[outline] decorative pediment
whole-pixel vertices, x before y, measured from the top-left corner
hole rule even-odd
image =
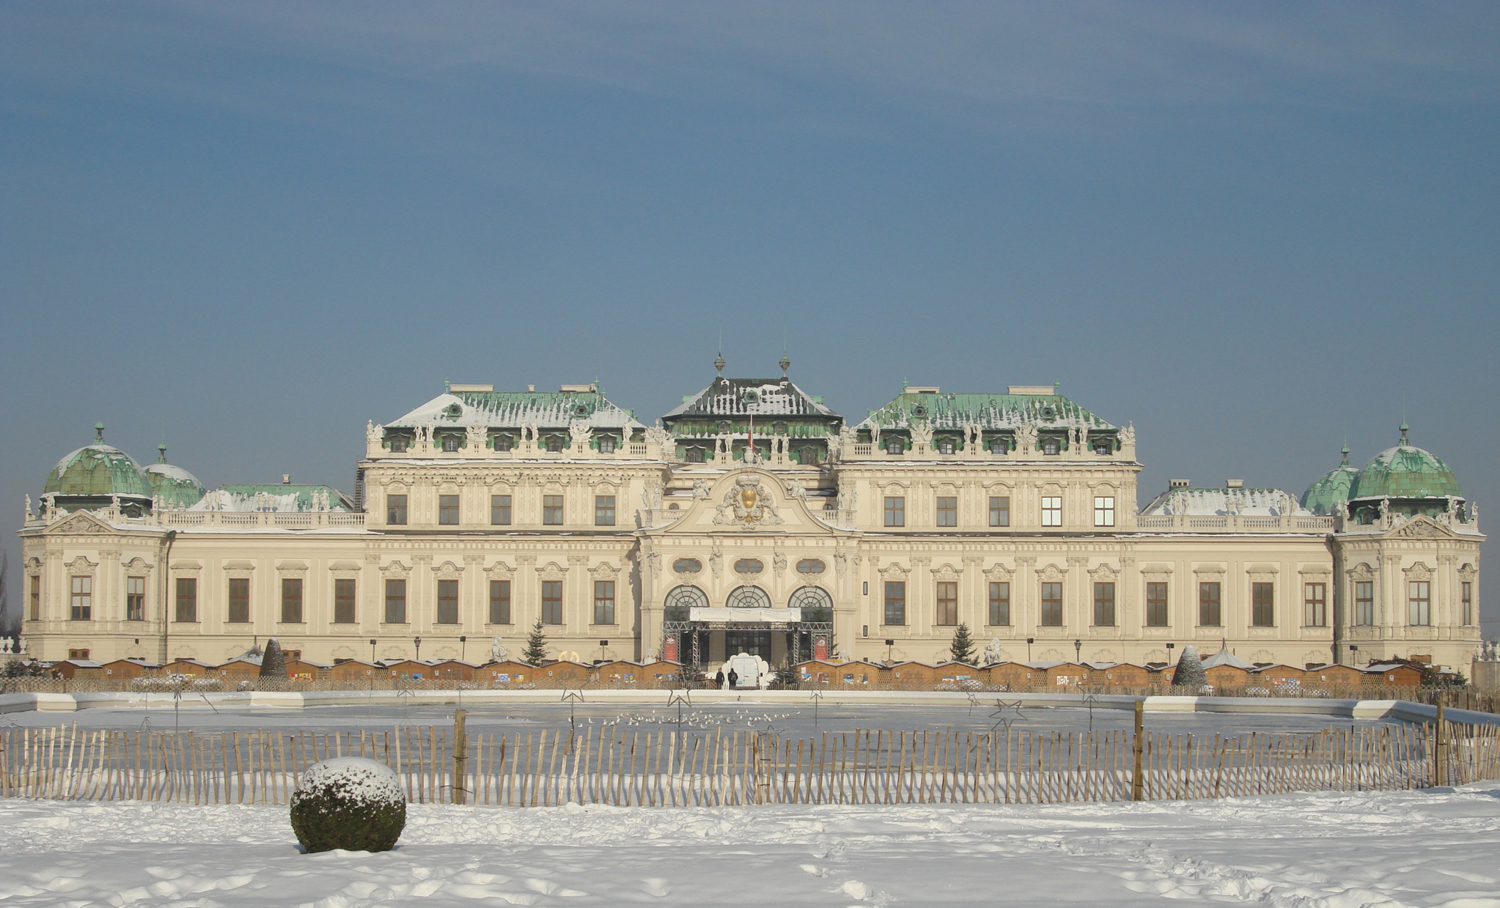
[[[892,581],[903,581],[911,571],[895,561],[881,568],[879,572],[884,579]]]
[[[508,580],[513,578],[514,574],[514,569],[502,561],[498,561],[488,567],[484,568],[484,572],[493,580]]]
[[[43,563],[41,558],[35,556],[31,556],[25,559],[25,569],[28,574],[39,572],[43,568]]]
[[[1106,563],[1102,563],[1097,566],[1088,572],[1095,582],[1113,582],[1119,573]]]
[[[1473,581],[1478,572],[1476,567],[1471,563],[1466,562],[1458,568],[1458,573],[1461,579],[1468,581]]]
[[[133,558],[123,566],[127,572],[140,572],[150,570],[151,565],[142,558],[138,556]]]
[[[718,525],[730,525],[751,528],[784,524],[784,520],[778,512],[776,499],[773,490],[776,484],[757,472],[745,471],[735,476],[733,481],[723,493],[714,518],[714,523]]]
[[[70,575],[76,575],[93,574],[98,565],[97,562],[90,562],[84,555],[79,555],[66,565],[67,571]]]
[[[990,582],[1005,582],[1010,580],[1014,573],[1011,569],[1000,563],[997,563],[983,572]]]
[[[304,572],[308,570],[307,562],[292,560],[278,562],[275,569],[280,572]]]
[[[357,562],[346,560],[335,561],[329,564],[329,570],[337,572],[356,572],[361,570],[361,565]]]
[[[459,580],[463,570],[451,561],[445,561],[440,564],[433,567],[433,571],[437,580]]]
[[[255,568],[255,564],[247,560],[230,560],[223,563],[222,568],[228,572],[252,572]]]
[[[605,562],[600,562],[588,571],[597,579],[614,579],[620,572],[620,568]]]
[[[962,572],[962,569],[954,568],[951,564],[945,563],[932,570],[932,574],[935,580],[951,582],[958,580]]]
[[[1432,570],[1420,561],[1403,570],[1409,581],[1428,581],[1432,579]]]
[[[560,566],[555,562],[549,561],[544,565],[536,569],[541,580],[561,580],[565,578],[566,574],[566,569]]]
[[[1421,515],[1411,518],[1399,527],[1386,534],[1388,538],[1416,538],[1420,539],[1435,538],[1454,538],[1456,534],[1429,518]]]
[[[1061,582],[1068,571],[1054,564],[1050,563],[1038,571],[1038,578],[1044,582]]]
[[[386,579],[406,579],[410,574],[411,570],[410,566],[404,564],[398,560],[394,560],[381,568],[381,572]]]
[[[1362,562],[1347,572],[1354,581],[1363,582],[1371,581],[1375,578],[1376,572],[1368,563]]]
[[[115,528],[107,522],[87,511],[76,511],[69,514],[49,527],[46,532],[50,534],[93,535],[112,534],[116,532]]]

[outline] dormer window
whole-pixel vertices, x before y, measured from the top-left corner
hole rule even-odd
[[[685,458],[687,463],[706,463],[706,454],[705,449],[698,447],[690,447],[685,449]]]
[[[730,426],[729,422],[720,420],[717,425],[717,431],[722,434],[729,432]]]
[[[397,435],[390,438],[390,451],[393,453],[404,453],[408,451],[409,440],[406,436]]]
[[[598,437],[598,451],[605,454],[614,453],[616,449],[616,442],[614,437],[610,435],[602,435]]]
[[[783,421],[778,421],[772,426],[776,435],[786,435],[788,430],[788,424]]]
[[[557,435],[547,436],[545,443],[545,451],[552,453],[559,453],[563,451],[564,447],[564,441],[563,437]]]
[[[493,442],[494,449],[498,452],[508,452],[512,450],[513,440],[510,435],[495,435]]]
[[[886,450],[889,455],[901,455],[904,451],[904,442],[900,437],[894,436],[887,439],[886,444]]]
[[[817,465],[819,462],[819,452],[817,448],[810,446],[802,449],[800,460],[801,464],[806,465]]]
[[[442,437],[442,451],[446,453],[455,453],[459,451],[460,447],[460,440],[458,436],[449,434]]]
[[[996,437],[990,441],[990,453],[998,455],[1002,455],[1008,453],[1008,445],[1005,439]]]
[[[1058,455],[1060,448],[1059,443],[1057,439],[1045,439],[1042,443],[1042,450],[1044,455]]]
[[[955,448],[954,441],[950,438],[944,438],[938,440],[938,450],[940,454],[947,455],[953,455]]]
[[[1094,444],[1094,453],[1101,456],[1109,456],[1112,452],[1111,445],[1106,441],[1101,441]]]

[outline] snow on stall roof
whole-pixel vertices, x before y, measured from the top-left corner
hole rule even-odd
[[[1224,665],[1249,670],[1254,668],[1254,664],[1238,657],[1226,649],[1222,649],[1210,657],[1201,660],[1202,665],[1206,669]]]
[[[1214,489],[1178,488],[1169,490],[1156,497],[1140,512],[1144,515],[1220,516],[1233,512],[1245,516],[1277,516],[1290,515],[1308,516],[1313,513],[1297,504],[1297,499],[1284,490],[1272,488],[1220,488]]]

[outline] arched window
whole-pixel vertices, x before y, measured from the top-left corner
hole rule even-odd
[[[760,587],[752,585],[745,585],[732,590],[726,600],[726,605],[731,608],[768,608],[772,605],[769,595]]]
[[[706,593],[698,587],[690,585],[680,585],[669,591],[664,599],[664,621],[690,621],[690,608],[705,608],[710,605]]]
[[[801,464],[806,465],[819,465],[819,450],[815,447],[809,446],[802,449],[800,460]]]
[[[1060,447],[1058,440],[1054,438],[1043,439],[1042,446],[1044,455],[1058,455]]]
[[[793,592],[788,602],[789,608],[801,608],[801,620],[805,622],[832,622],[833,601],[830,594],[820,587],[809,585],[800,588]]]
[[[891,455],[901,455],[904,451],[904,441],[898,436],[889,436],[885,443],[887,453]]]
[[[940,454],[951,455],[955,452],[955,444],[953,438],[941,438],[938,442],[938,449]]]

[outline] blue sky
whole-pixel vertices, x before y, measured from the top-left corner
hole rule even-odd
[[[147,462],[159,442],[208,484],[293,477],[350,488],[366,419],[389,420],[440,391],[445,378],[515,388],[594,380],[648,422],[708,382],[720,335],[732,375],[772,375],[784,340],[797,382],[855,420],[911,382],[973,392],[1048,381],[1113,423],[1135,422],[1140,439],[1142,504],[1177,475],[1211,486],[1230,476],[1299,493],[1349,445],[1358,464],[1394,442],[1404,412],[1415,442],[1444,457],[1481,508],[1500,507],[1496,394],[1500,216],[1500,8],[1492,3],[539,3],[17,2],[0,7],[0,418],[0,526],[18,527],[23,495],[38,496],[49,467],[105,421],[109,440]]]

